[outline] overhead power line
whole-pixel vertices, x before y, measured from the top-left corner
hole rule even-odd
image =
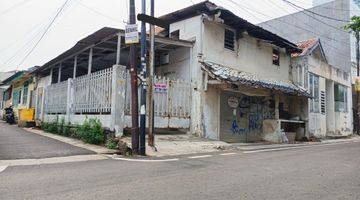
[[[313,31],[289,22],[283,21],[277,18],[272,19],[281,23],[288,25],[308,32],[314,34],[314,36],[320,36],[327,39],[338,42],[340,44],[350,45],[350,43],[348,42],[341,41],[334,38],[331,38],[326,35],[320,34]],[[237,2],[233,0],[226,0],[228,1],[240,8],[242,7],[247,9],[251,11],[266,17],[271,19],[272,17],[268,15],[258,11],[254,9],[252,9],[244,5],[241,5]],[[339,55],[343,57],[347,57],[349,56],[342,53],[342,52],[338,50],[338,48],[333,46],[329,44],[326,44],[327,46],[337,52],[338,54]],[[271,27],[267,22],[263,22],[267,25]]]
[[[41,36],[32,48],[25,56],[21,61],[19,64],[19,66],[21,65],[36,48],[41,41],[44,37],[55,21],[61,13],[66,5],[70,0],[66,0],[62,5],[58,11],[49,24],[44,31]]]
[[[308,12],[315,15],[328,19],[341,22],[347,22],[345,23],[349,22],[349,21],[341,19],[331,17],[324,15],[318,13],[305,8],[298,5],[287,0],[282,0],[282,1],[299,9],[301,9],[305,12]]]
[[[344,29],[337,27],[333,25],[327,23],[306,12],[307,11],[309,10],[303,9],[300,8],[300,9],[292,4],[287,3],[295,9],[311,18],[327,26],[336,30],[343,31],[341,32],[345,32],[347,33]],[[289,2],[286,0],[281,0],[284,1],[285,3]]]
[[[78,4],[84,8],[88,9],[88,10],[93,12],[110,20],[114,21],[118,23],[123,23],[123,22],[117,19],[103,13],[91,7],[86,5],[79,1],[78,3],[80,3]]]

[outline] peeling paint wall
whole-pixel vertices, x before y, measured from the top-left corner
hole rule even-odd
[[[219,135],[220,129],[219,131],[220,119],[220,90],[214,87],[209,87],[207,91],[204,93],[204,97],[207,101],[204,101],[204,125],[205,123],[204,131],[204,135],[205,137],[210,139],[219,140]]]
[[[234,68],[241,71],[257,74],[259,77],[276,80],[289,80],[289,76],[290,56],[286,54],[284,49],[280,49],[280,66],[274,65],[272,64],[273,48],[278,48],[250,36],[243,32],[243,37],[236,41],[235,48],[235,52],[224,48],[224,42],[225,26],[213,22],[205,21],[204,36],[204,47],[203,58],[210,61]]]
[[[165,65],[157,67],[156,68],[156,74],[161,76],[163,77],[167,77],[175,79],[181,79],[186,81],[190,81],[190,49],[188,48],[182,47],[170,52],[169,53],[169,63]]]
[[[308,73],[315,74],[319,76],[319,97],[323,91],[324,92],[325,98],[325,113],[321,113],[321,107],[319,113],[310,112],[310,109],[308,110],[309,114],[309,131],[310,135],[320,138],[325,137],[329,135],[351,135],[353,127],[352,122],[352,111],[351,107],[352,103],[351,94],[351,83],[350,74],[334,67],[325,62],[324,60],[320,59],[317,49],[314,53],[304,57],[296,58],[292,59],[292,76],[296,76],[294,70],[297,66],[303,66],[307,71],[306,75],[305,80],[308,80]],[[348,87],[348,105],[347,112],[335,112],[334,88],[334,84],[341,84]],[[308,82],[306,86],[308,89]]]
[[[204,92],[203,87],[204,74],[198,61],[198,56],[202,54],[203,49],[202,42],[203,41],[202,34],[203,29],[202,20],[202,15],[198,15],[191,18],[170,24],[170,33],[174,31],[179,30],[179,38],[187,40],[196,40],[195,44],[190,53],[190,79],[192,86],[192,91],[191,96],[192,100],[190,133],[194,134],[198,136],[204,136],[203,133],[204,124],[203,117],[203,100],[202,96]]]

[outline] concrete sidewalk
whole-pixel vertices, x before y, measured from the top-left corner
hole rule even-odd
[[[197,154],[213,152],[221,151],[224,147],[229,147],[232,145],[225,142],[220,141],[216,141],[197,137],[192,135],[184,134],[176,134],[166,135],[162,134],[155,136],[155,142],[156,150],[146,144],[146,152],[148,156],[157,157],[173,156],[189,154]],[[125,137],[120,140],[125,142],[131,146],[131,137]]]
[[[356,141],[360,141],[360,137],[355,135],[351,137],[343,139],[324,139],[319,142],[300,142],[292,144],[285,144],[287,143],[281,144],[261,143],[235,143],[222,149],[231,150],[251,151],[256,150],[275,149],[280,148],[299,147],[304,146],[315,145],[328,144],[346,142]]]
[[[281,148],[285,148],[329,143],[350,141],[355,139],[360,141],[360,137],[356,136],[350,139],[341,139],[325,140],[321,142],[306,142],[294,144],[282,144],[260,143],[229,143],[202,138],[187,134],[175,134],[156,134],[155,139],[155,148],[149,147],[146,143],[146,150],[147,156],[160,158],[165,157],[194,154],[200,154],[227,151],[247,151],[268,149]],[[94,152],[98,154],[115,154],[119,151],[108,149],[102,146],[88,144],[76,139],[48,133],[41,130],[30,128],[25,128],[27,131],[63,142],[73,146],[83,148]],[[121,141],[125,142],[131,148],[131,136],[121,138]]]
[[[353,136],[352,138],[344,139],[340,139],[324,140],[320,142],[304,142],[292,144],[285,144],[257,143],[232,143],[232,144],[220,141],[216,141],[197,137],[191,135],[183,134],[175,134],[173,135],[155,135],[155,141],[156,151],[153,147],[146,146],[147,155],[153,157],[167,157],[183,155],[194,154],[198,154],[218,152],[225,151],[249,151],[271,149],[290,148],[297,147],[314,145],[335,143],[355,141],[360,141],[360,136]],[[126,137],[121,139],[129,145],[131,145],[131,137]]]
[[[36,159],[56,157],[61,157],[79,155],[84,155],[95,154],[95,152],[82,148],[78,147],[47,137],[42,136],[26,131],[19,127],[0,122],[0,160],[30,159]]]

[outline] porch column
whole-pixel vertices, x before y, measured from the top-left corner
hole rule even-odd
[[[66,122],[69,123],[71,122],[71,115],[73,112],[73,106],[74,92],[73,83],[73,79],[69,78],[67,81],[67,96],[66,103],[67,101],[66,108]]]
[[[111,109],[111,127],[115,132],[115,136],[120,138],[123,134],[124,123],[124,119],[125,113],[124,114],[125,105],[125,101],[126,79],[125,77],[126,73],[126,67],[124,66],[118,65],[114,65],[113,67],[112,80],[112,88]]]
[[[62,68],[62,64],[61,62],[59,67],[58,74],[58,83],[60,83],[61,79],[61,72]]]
[[[50,86],[52,84],[53,74],[53,67],[51,67],[50,70]]]
[[[74,80],[76,77],[77,66],[77,62],[78,56],[75,56],[74,60],[74,64],[73,75]]]
[[[121,36],[119,32],[118,36],[117,47],[116,65],[120,65],[121,48]]]
[[[279,104],[280,98],[279,94],[276,93],[274,96],[275,108],[275,119],[278,120],[279,120],[280,117],[279,114],[280,116],[279,111]]]
[[[88,68],[88,74],[91,74],[92,66],[93,52],[93,48],[90,48],[89,53]]]
[[[325,91],[326,96],[326,120],[327,134],[334,134],[335,132],[335,105],[334,86],[334,81],[326,79],[326,93]]]

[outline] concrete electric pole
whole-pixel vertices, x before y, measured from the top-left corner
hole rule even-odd
[[[140,75],[141,79],[141,92],[140,113],[140,146],[139,151],[140,155],[145,155],[146,153],[146,145],[145,147],[146,141],[145,143],[146,137],[146,89],[147,85],[146,81],[147,73],[146,67],[147,69],[146,62],[146,24],[143,20],[141,23],[141,71]],[[146,1],[142,0],[142,14],[146,14]]]
[[[153,89],[153,83],[155,56],[155,26],[152,24],[150,24],[150,41],[149,62],[149,66],[148,87],[148,107],[149,105],[148,112],[148,122],[149,126],[148,139],[148,145],[152,147],[154,147],[155,146],[154,141],[154,110]],[[151,5],[151,16],[154,17],[154,9],[155,3],[154,5],[154,0],[151,0],[150,7]]]
[[[138,154],[139,148],[139,141],[138,112],[138,96],[137,67],[136,63],[137,55],[136,57],[137,51],[136,44],[131,44],[130,47],[130,60],[131,82],[131,94],[132,96],[131,101],[131,107],[132,125],[131,132],[132,144],[132,148],[133,154]],[[130,24],[132,25],[136,24],[135,11],[135,4],[134,0],[130,0]]]

